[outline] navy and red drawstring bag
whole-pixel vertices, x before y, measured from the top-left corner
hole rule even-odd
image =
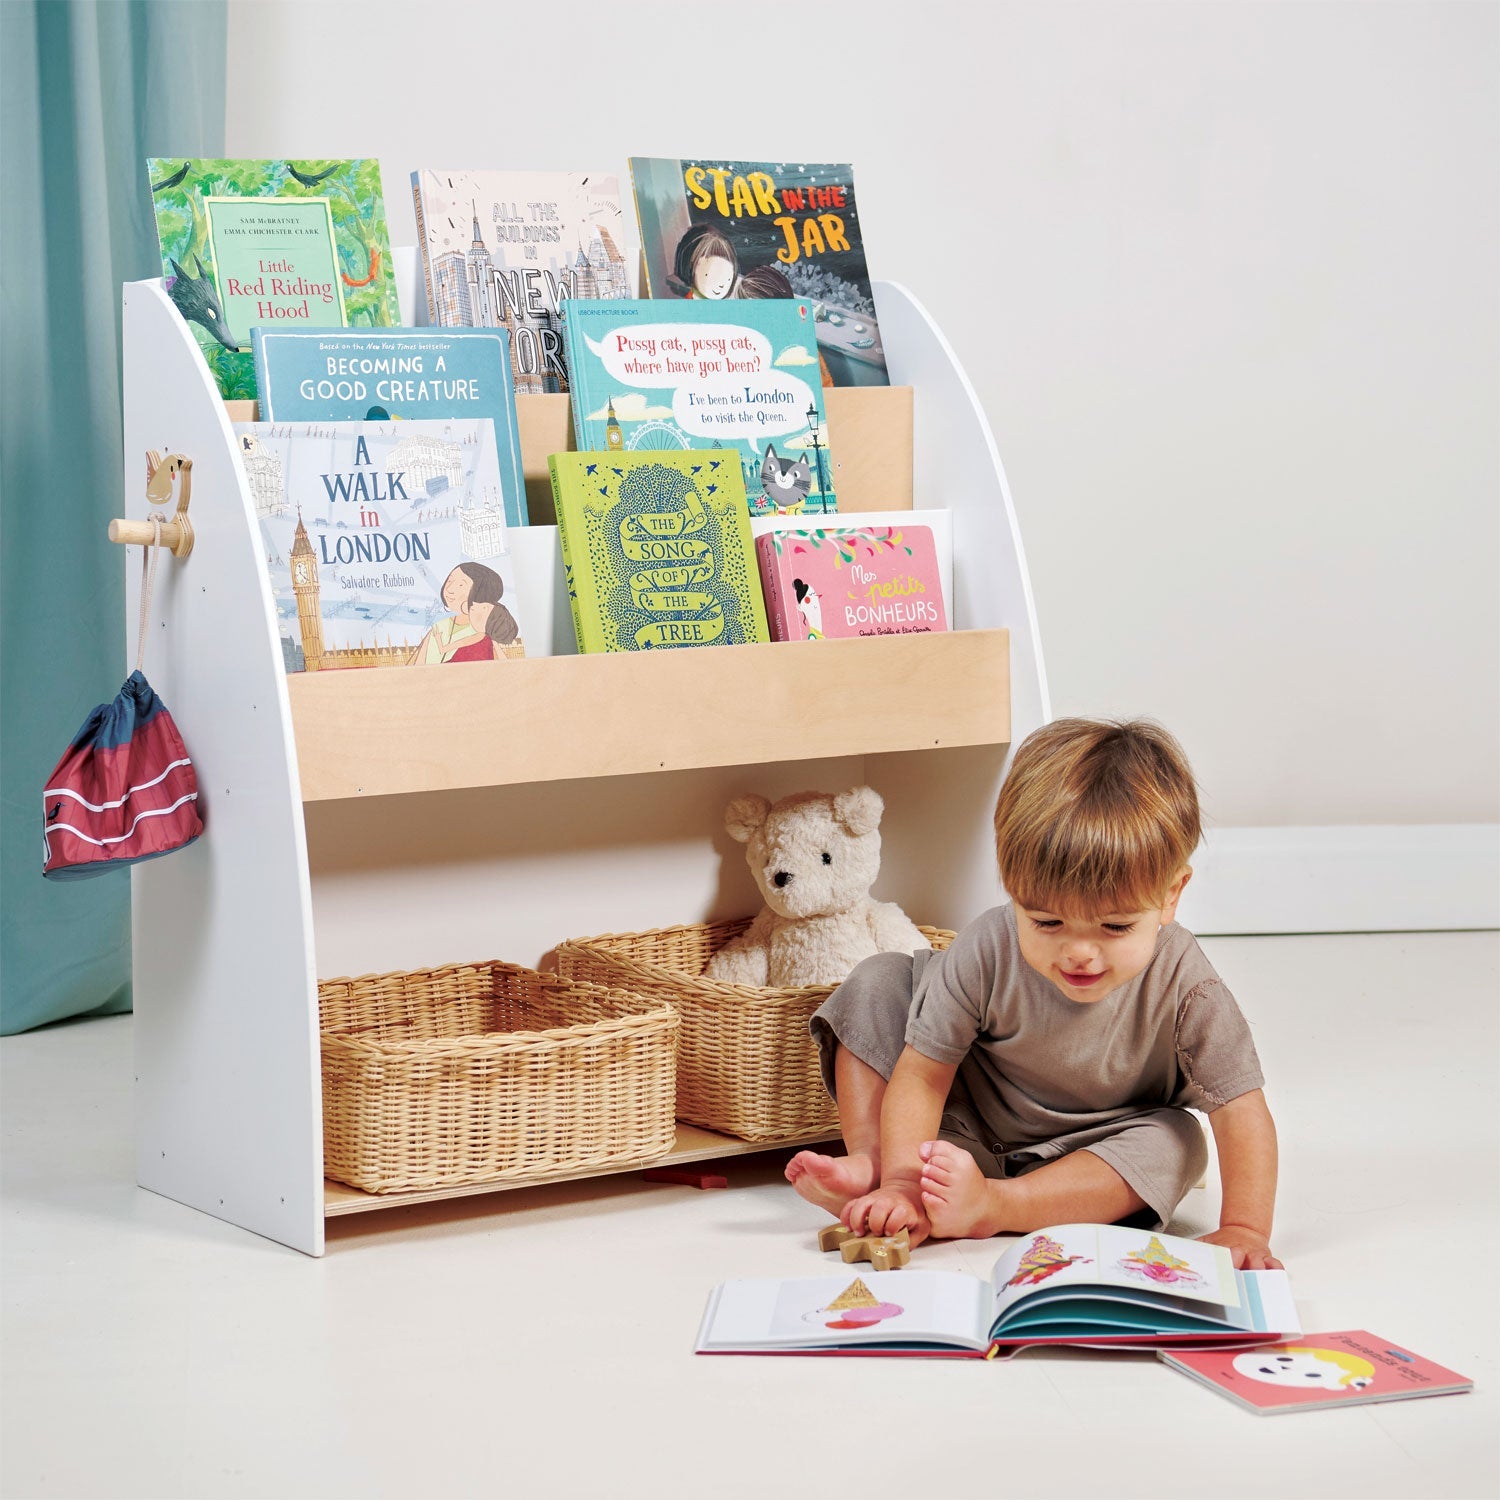
[[[195,770],[172,717],[141,671],[156,561],[161,550],[159,544],[145,549],[140,622],[137,665],[112,701],[95,706],[47,780],[44,796],[44,877],[57,880],[85,878],[163,855],[193,842],[203,832]]]

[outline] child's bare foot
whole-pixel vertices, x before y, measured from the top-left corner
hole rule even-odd
[[[920,1180],[921,1198],[931,1223],[933,1236],[944,1238],[984,1238],[999,1232],[1001,1228],[996,1210],[996,1190],[1000,1185],[985,1178],[971,1154],[950,1142],[932,1141],[921,1145],[920,1154],[924,1164]]]
[[[804,1150],[795,1155],[785,1168],[785,1176],[803,1198],[838,1215],[849,1201],[871,1192],[877,1183],[877,1175],[871,1156],[855,1154],[839,1158]]]

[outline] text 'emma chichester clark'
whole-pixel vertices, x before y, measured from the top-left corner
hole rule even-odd
[[[356,439],[355,468],[349,473],[326,473],[321,476],[329,501],[359,504],[359,523],[362,528],[373,528],[379,534],[372,536],[355,532],[332,536],[322,532],[317,538],[322,563],[332,565],[356,562],[414,562],[431,560],[430,532],[381,532],[381,516],[375,505],[396,500],[410,503],[402,473],[376,469],[363,434]]]
[[[713,168],[695,164],[684,170],[684,183],[694,206],[700,210],[714,209],[721,217],[734,218],[767,216],[783,233],[784,239],[776,254],[779,261],[789,265],[804,257],[810,259],[825,252],[848,252],[850,248],[843,217],[835,211],[845,209],[847,190],[842,184],[778,188],[770,175],[759,171],[741,175],[728,168]],[[811,210],[799,221],[793,214]]]
[[[262,260],[258,262],[259,277],[252,281],[230,276],[223,278],[227,296],[259,299],[256,304],[256,316],[259,321],[309,321],[312,315],[311,303],[315,299],[326,305],[336,301],[336,288],[332,282],[313,281],[301,275],[287,276],[279,273],[291,272],[295,269],[289,260]]]

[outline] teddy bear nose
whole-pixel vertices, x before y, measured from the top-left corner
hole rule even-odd
[[[773,877],[773,883],[778,889],[783,888],[791,882],[794,878],[792,873],[787,871],[777,871]]]

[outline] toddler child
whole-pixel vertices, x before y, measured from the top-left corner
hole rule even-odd
[[[1229,991],[1190,934],[1173,920],[1201,831],[1194,779],[1176,740],[1156,725],[1067,719],[1048,724],[1021,744],[1000,793],[994,818],[1000,875],[1012,902],[977,917],[942,953],[879,954],[861,963],[810,1020],[826,1082],[837,1099],[847,1156],[799,1152],[785,1173],[801,1195],[835,1213],[858,1233],[982,1237],[1068,1223],[1121,1221],[1161,1228],[1207,1164],[1203,1132],[1188,1107],[1208,1112],[1223,1180],[1220,1227],[1202,1238],[1230,1249],[1237,1268],[1279,1267],[1269,1248],[1277,1169],[1276,1137],[1249,1028]]]

